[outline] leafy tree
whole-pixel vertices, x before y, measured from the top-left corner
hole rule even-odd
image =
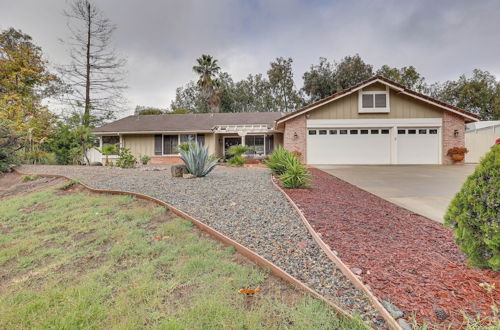
[[[22,148],[22,140],[21,136],[13,130],[10,126],[8,122],[0,120],[0,173],[10,172],[12,166],[18,164],[19,160],[16,154],[17,151]]]
[[[425,78],[419,73],[416,70],[414,66],[403,67],[399,69],[395,67],[391,67],[387,65],[383,65],[377,72],[377,75],[381,75],[396,82],[401,84],[410,89],[422,93],[428,93],[428,87],[425,82]]]
[[[119,111],[123,103],[122,91],[126,88],[124,81],[125,72],[123,71],[126,61],[118,56],[111,46],[112,34],[116,28],[90,0],[73,0],[65,14],[69,21],[68,26],[71,36],[65,43],[69,48],[70,63],[59,68],[66,81],[72,88],[72,93],[67,95],[67,100],[75,109],[79,109],[82,114],[83,126],[90,126],[89,119],[93,116],[101,120],[112,119],[116,111]]]
[[[344,57],[341,61],[335,64],[335,85],[336,91],[338,91],[349,88],[362,81],[368,79],[373,76],[373,66],[364,62],[358,54],[352,56],[348,56]]]
[[[170,112],[174,112],[178,109],[183,109],[189,113],[204,112],[209,112],[208,105],[205,99],[202,98],[200,94],[200,90],[199,86],[192,81],[191,81],[184,86],[176,88],[176,94],[175,98],[171,103],[170,108]]]
[[[48,108],[42,105],[42,101],[47,97],[53,96],[61,90],[61,84],[59,78],[47,69],[48,64],[43,58],[41,49],[33,43],[30,36],[12,28],[0,33],[0,119],[10,122],[15,130],[31,136],[32,141],[39,143],[50,136],[55,116],[49,112]]]
[[[490,152],[484,156],[472,175],[468,177],[459,193],[453,199],[445,216],[445,224],[454,230],[456,241],[462,250],[468,257],[469,263],[473,266],[484,268],[489,268],[500,271],[500,189],[500,145],[493,146]]]
[[[274,100],[274,95],[269,82],[262,74],[257,74],[255,75],[249,75],[247,78],[236,83],[234,93],[235,111],[244,112],[261,112],[278,111],[280,110],[279,105]]]
[[[78,142],[73,131],[74,126],[62,121],[58,121],[55,126],[54,132],[52,136],[51,141],[47,144],[46,149],[55,154],[57,163],[63,165],[73,164],[75,160],[71,157],[76,153],[72,150],[79,148]]]
[[[220,97],[217,91],[217,82],[216,78],[220,71],[221,70],[217,63],[218,61],[211,56],[203,54],[200,58],[197,59],[197,65],[193,66],[193,71],[199,75],[198,85],[201,89],[201,92],[203,97],[209,105],[211,112],[220,112]]]
[[[160,115],[165,113],[166,111],[166,109],[156,108],[157,107],[143,106],[137,105],[134,112],[135,115]]]
[[[495,76],[486,71],[475,69],[470,79],[465,75],[460,76],[458,80],[454,81],[447,81],[442,84],[434,84],[430,95],[443,101],[467,110],[471,112],[479,115],[485,120],[500,120],[500,81],[497,81]]]
[[[286,112],[294,110],[302,105],[303,101],[299,93],[295,88],[293,77],[292,65],[293,61],[291,58],[278,57],[275,61],[270,63],[271,67],[267,72],[268,77],[271,90],[273,91],[274,100],[278,105],[278,109],[283,112]]]
[[[320,57],[318,65],[311,65],[310,70],[304,73],[303,78],[303,92],[309,97],[309,101],[312,102],[322,99],[335,93],[336,91],[336,81],[335,68],[326,58]]]

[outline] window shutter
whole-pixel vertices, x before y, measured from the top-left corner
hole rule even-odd
[[[373,94],[363,94],[362,97],[362,107],[365,108],[373,108],[374,101],[373,100]]]
[[[378,108],[386,108],[387,104],[386,106],[386,94],[375,94],[375,107]]]
[[[154,138],[154,154],[157,155],[161,155],[162,153],[162,135],[155,135]]]

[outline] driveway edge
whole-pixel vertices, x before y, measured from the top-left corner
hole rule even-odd
[[[279,185],[276,181],[274,176],[271,176],[271,183],[285,196],[288,201],[298,213],[302,221],[315,241],[326,254],[331,261],[334,262],[341,271],[353,284],[357,288],[365,292],[373,306],[382,316],[385,320],[393,329],[402,330],[401,326],[398,323],[392,316],[383,306],[375,295],[371,291],[350,269],[338,256],[334,254],[327,244],[324,242],[311,225],[305,216],[302,211],[288,195]]]
[[[206,232],[216,240],[226,245],[234,247],[239,253],[247,258],[255,264],[262,268],[267,268],[273,275],[278,277],[305,292],[319,299],[331,307],[338,316],[353,319],[353,317],[350,313],[326,298],[299,280],[288,273],[278,266],[264,258],[258,254],[198,220],[184,212],[161,200],[147,195],[128,191],[114,190],[107,190],[95,189],[83,183],[79,182],[77,183],[92,192],[96,193],[118,195],[130,195],[141,199],[148,200],[165,207],[180,217],[193,223],[200,229]],[[50,178],[62,178],[68,180],[75,180],[65,176],[56,174],[35,174],[39,176]],[[25,173],[15,168],[12,171],[21,175],[27,175],[30,173]]]

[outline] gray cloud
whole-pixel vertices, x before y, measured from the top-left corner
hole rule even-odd
[[[194,60],[203,53],[209,53],[218,58],[223,69],[237,79],[241,79],[251,73],[265,73],[271,60],[279,56],[293,57],[296,82],[300,86],[302,73],[321,56],[337,60],[344,56],[358,53],[368,62],[377,67],[383,64],[395,66],[413,65],[431,81],[455,79],[462,73],[469,73],[474,68],[482,68],[500,76],[500,37],[498,39],[500,2],[491,0],[475,1],[323,1],[319,0],[311,1],[267,1],[263,0],[245,1],[222,0],[218,1],[145,1],[101,0],[95,2],[118,27],[115,36],[116,49],[128,59],[128,84],[131,88],[126,92],[132,109],[136,104],[167,107],[175,93],[175,88],[196,77],[191,70]],[[66,53],[57,40],[66,36],[66,22],[62,14],[67,2],[60,0],[11,0],[0,2],[0,28],[16,27],[31,35],[36,43],[40,45],[51,62],[62,63],[66,60]]]

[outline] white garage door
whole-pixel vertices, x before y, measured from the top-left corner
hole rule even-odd
[[[390,129],[386,128],[351,128],[347,129],[341,128],[315,129],[309,128],[307,134],[307,162],[310,164],[391,164],[391,156]]]
[[[404,128],[398,127],[397,132],[397,156],[398,164],[439,164],[439,155],[440,151],[439,144],[439,132],[437,128]]]

